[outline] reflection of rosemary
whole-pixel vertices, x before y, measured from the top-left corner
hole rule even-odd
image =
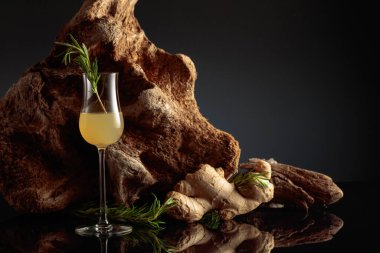
[[[148,246],[152,249],[154,253],[160,253],[164,252],[169,253],[174,252],[174,245],[169,244],[165,239],[161,239],[158,234],[160,230],[134,227],[133,232],[124,236],[128,243],[128,253],[131,249],[133,253],[134,252],[146,252]]]
[[[83,43],[80,44],[70,33],[69,35],[72,43],[59,42],[55,42],[56,44],[61,45],[66,47],[66,51],[64,52],[63,61],[66,66],[71,62],[71,55],[77,55],[73,60],[75,63],[79,65],[82,70],[86,75],[92,86],[92,89],[98,100],[104,112],[107,113],[107,112],[101,100],[97,89],[97,85],[99,81],[100,77],[100,73],[98,71],[98,63],[96,57],[92,63],[91,62],[88,50],[85,44]]]

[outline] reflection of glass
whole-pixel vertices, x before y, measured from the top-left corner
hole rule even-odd
[[[98,223],[93,226],[76,228],[76,232],[81,235],[91,236],[92,235],[99,236],[124,235],[132,231],[131,226],[115,225],[109,223],[107,217],[106,194],[105,165],[105,151],[107,146],[118,141],[122,134],[124,126],[123,118],[119,103],[117,85],[118,77],[118,73],[101,73],[97,88],[98,93],[94,92],[91,82],[87,79],[86,75],[83,75],[84,90],[82,107],[79,122],[79,126],[82,137],[89,143],[97,147],[99,155],[100,204],[100,215]]]
[[[108,238],[107,236],[105,237],[99,237],[100,244],[101,250],[100,252],[103,253],[107,253],[108,251]]]

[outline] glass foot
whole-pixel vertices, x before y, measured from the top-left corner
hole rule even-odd
[[[78,235],[85,236],[107,237],[116,236],[122,236],[128,234],[132,232],[132,227],[130,226],[109,224],[111,225],[105,226],[100,226],[96,225],[90,226],[84,226],[78,227],[74,230]]]

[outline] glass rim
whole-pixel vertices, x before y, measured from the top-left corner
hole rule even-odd
[[[119,74],[119,72],[113,72],[105,71],[103,72],[99,72],[100,75],[105,74]],[[85,76],[86,76],[86,73],[82,72],[82,75]]]

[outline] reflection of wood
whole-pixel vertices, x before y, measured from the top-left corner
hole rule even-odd
[[[330,240],[340,229],[343,225],[343,220],[332,214],[316,214],[312,213],[306,217],[299,213],[293,211],[266,209],[260,209],[240,217],[238,222],[232,221],[225,222],[218,231],[211,231],[198,224],[187,224],[172,220],[166,223],[168,227],[164,232],[164,240],[181,252],[198,252],[202,253],[223,252],[268,252],[274,247],[289,247],[303,244],[318,243]],[[79,224],[83,224],[84,220],[79,220],[74,217],[58,215],[48,216],[29,216],[19,217],[0,224],[0,252],[32,253],[37,252],[41,253],[60,252],[99,252],[99,242],[94,238],[93,240],[80,238],[74,234],[74,227]],[[139,237],[134,234],[136,241],[130,240],[117,242],[115,246],[110,239],[109,252],[151,252],[151,247],[144,248],[147,241],[143,234]]]
[[[305,217],[303,217],[301,213],[288,212],[281,210],[276,210],[262,209],[253,212],[241,218],[243,221],[254,225],[262,231],[270,232],[275,237],[275,247],[289,247],[303,244],[320,243],[326,241],[331,240],[336,233],[343,227],[343,220],[333,214],[325,213],[327,214],[311,214]]]
[[[29,253],[36,253],[65,252],[70,249],[69,245],[73,244],[73,234],[67,233],[67,229],[63,227],[58,227],[56,220],[47,217],[44,221],[40,217],[22,216],[8,221],[4,223],[0,223],[0,252]]]
[[[269,160],[272,167],[272,178],[275,189],[273,203],[282,203],[288,206],[292,206],[298,208],[307,210],[312,204],[321,205],[328,205],[337,201],[343,197],[343,191],[335,184],[331,178],[323,174],[316,172],[299,168],[289,165],[278,163],[272,160]]]
[[[85,238],[75,235],[74,228],[80,224],[88,224],[89,220],[84,220],[70,215],[56,214],[49,214],[45,215],[22,215],[0,223],[0,253],[68,253],[91,252],[100,252],[100,244],[98,238]],[[114,248],[118,249],[120,246],[120,242],[112,242],[108,252],[120,252]]]
[[[332,214],[327,214],[322,220],[316,221],[314,219],[314,223],[307,227],[303,230],[299,231],[294,231],[289,235],[284,231],[281,235],[280,230],[278,233],[279,235],[275,242],[275,247],[289,247],[297,245],[315,243],[319,243],[327,241],[332,239],[335,234],[343,227],[343,220],[336,216]]]

